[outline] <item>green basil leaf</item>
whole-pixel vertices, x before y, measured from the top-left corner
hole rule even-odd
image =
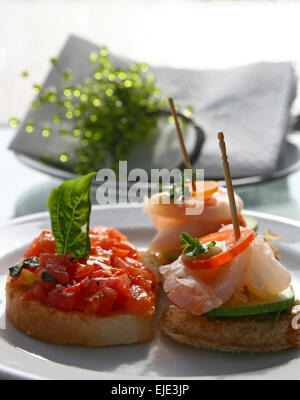
[[[23,262],[22,262],[20,263],[19,263],[14,266],[9,268],[10,276],[17,276],[21,271],[23,267]]]
[[[16,276],[20,273],[23,268],[35,268],[39,267],[39,258],[35,257],[30,257],[23,260],[19,263],[14,266],[9,268],[10,276]]]
[[[94,172],[73,180],[66,181],[57,188],[53,190],[48,199],[47,207],[50,214],[52,230],[54,236],[58,254],[72,254],[79,258],[86,256],[89,252],[90,248],[89,229],[89,221],[91,208],[90,191],[92,181],[96,174]]]
[[[23,267],[26,268],[36,268],[40,266],[39,258],[37,257],[30,257],[23,260]]]

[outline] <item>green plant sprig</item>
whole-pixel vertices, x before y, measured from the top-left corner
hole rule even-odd
[[[193,195],[189,188],[183,180],[182,179],[182,183],[173,183],[168,185],[164,184],[160,184],[159,187],[160,192],[168,192],[169,194],[170,200],[178,201],[183,200],[185,196],[189,196]]]
[[[167,107],[167,100],[161,98],[160,88],[156,85],[154,77],[149,72],[147,63],[134,63],[124,68],[118,68],[110,57],[107,47],[103,47],[89,55],[89,62],[95,65],[93,75],[78,83],[72,83],[73,73],[69,68],[63,72],[58,58],[51,58],[50,61],[63,83],[61,88],[51,87],[43,87],[37,84],[33,85],[33,92],[37,95],[31,105],[31,110],[35,111],[46,104],[52,103],[57,105],[59,111],[52,114],[52,124],[41,127],[40,132],[42,136],[46,138],[51,135],[53,129],[57,129],[62,136],[71,135],[76,142],[75,149],[75,154],[70,154],[66,151],[62,151],[54,162],[64,163],[71,162],[75,164],[75,173],[82,175],[106,166],[112,167],[117,171],[118,161],[126,159],[132,148],[154,132],[158,122],[158,115],[154,115],[156,111]],[[25,132],[31,133],[38,129],[35,119],[26,121]],[[19,122],[17,118],[12,118],[10,122],[11,126],[16,126]],[[28,80],[29,72],[23,71],[22,76]],[[66,121],[72,121],[71,128],[66,128]],[[185,110],[190,113],[191,108]]]

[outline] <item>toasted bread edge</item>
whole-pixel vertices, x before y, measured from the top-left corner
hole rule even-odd
[[[300,329],[294,329],[292,326],[292,319],[300,313],[299,307],[296,302],[294,307],[288,313],[281,313],[276,319],[260,318],[253,316],[234,319],[227,318],[219,319],[202,316],[197,316],[171,305],[164,310],[161,319],[161,328],[163,333],[176,341],[205,349],[225,351],[234,353],[239,352],[258,352],[263,353],[273,351],[278,351],[292,347],[300,348]]]

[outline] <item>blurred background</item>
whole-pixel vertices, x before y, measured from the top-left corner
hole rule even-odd
[[[0,163],[1,185],[0,220],[45,209],[45,202],[49,192],[59,181],[20,163],[7,148],[15,133],[15,129],[9,128],[8,120],[15,115],[22,120],[32,100],[32,81],[22,79],[21,71],[30,71],[30,78],[38,83],[43,81],[50,69],[49,58],[57,56],[70,33],[99,44],[107,46],[112,53],[137,61],[146,62],[155,67],[168,67],[201,70],[223,70],[259,62],[291,62],[297,75],[299,71],[300,2],[287,0],[277,1],[254,0],[250,1],[234,0],[215,1],[201,0],[6,0],[0,0]],[[259,185],[256,190],[252,185],[236,189],[244,198],[246,208],[269,212],[294,218],[300,219],[300,173],[296,172],[286,177]],[[299,101],[297,96],[292,105],[291,114],[299,114]],[[298,145],[298,136],[294,132],[290,140]]]
[[[58,53],[69,34],[75,34],[101,45],[106,45],[113,53],[157,66],[168,66],[195,69],[220,69],[243,65],[260,61],[292,61],[299,64],[300,54],[298,50],[300,33],[300,1],[256,0],[247,1],[239,0],[224,1],[202,0],[14,0],[0,0],[0,85],[1,89],[0,106],[0,123],[5,124],[12,115],[23,115],[32,97],[32,92],[28,88],[28,83],[20,78],[20,72],[26,69],[37,82],[42,81],[49,69],[49,59]]]
[[[237,0],[210,1],[205,0],[16,0],[0,0],[0,85],[1,89],[0,106],[0,123],[5,124],[12,115],[23,115],[32,97],[27,82],[21,79],[20,72],[29,70],[32,76],[38,83],[44,78],[49,68],[48,60],[59,52],[68,35],[73,33],[99,44],[108,46],[111,52],[153,65],[189,68],[214,68],[221,69],[261,61],[292,61],[299,63],[300,55],[298,51],[300,32],[300,1],[254,0],[249,1]]]

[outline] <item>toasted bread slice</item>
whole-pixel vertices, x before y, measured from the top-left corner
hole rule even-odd
[[[292,320],[300,311],[295,302],[294,307],[289,311],[278,314],[274,313],[243,317],[227,318],[210,318],[203,316],[197,316],[171,305],[164,312],[161,318],[161,327],[164,334],[179,342],[206,349],[217,350],[231,352],[262,352],[277,351],[293,347],[300,348],[300,329],[294,329],[292,326]]]
[[[22,296],[28,289],[12,287],[6,284],[6,306],[7,314],[11,322],[16,328],[24,333],[42,341],[51,342],[55,344],[77,344],[87,346],[105,346],[121,344],[129,344],[147,341],[152,339],[154,330],[154,326],[155,306],[146,313],[131,314],[133,313],[115,314],[105,317],[94,315],[89,315],[82,312],[76,311],[67,312],[44,304],[37,300],[24,301],[20,300]],[[144,262],[145,266],[148,268],[156,275],[158,284],[155,290],[157,296],[159,289],[159,280],[158,261],[155,255],[149,252],[140,252],[140,257]]]

